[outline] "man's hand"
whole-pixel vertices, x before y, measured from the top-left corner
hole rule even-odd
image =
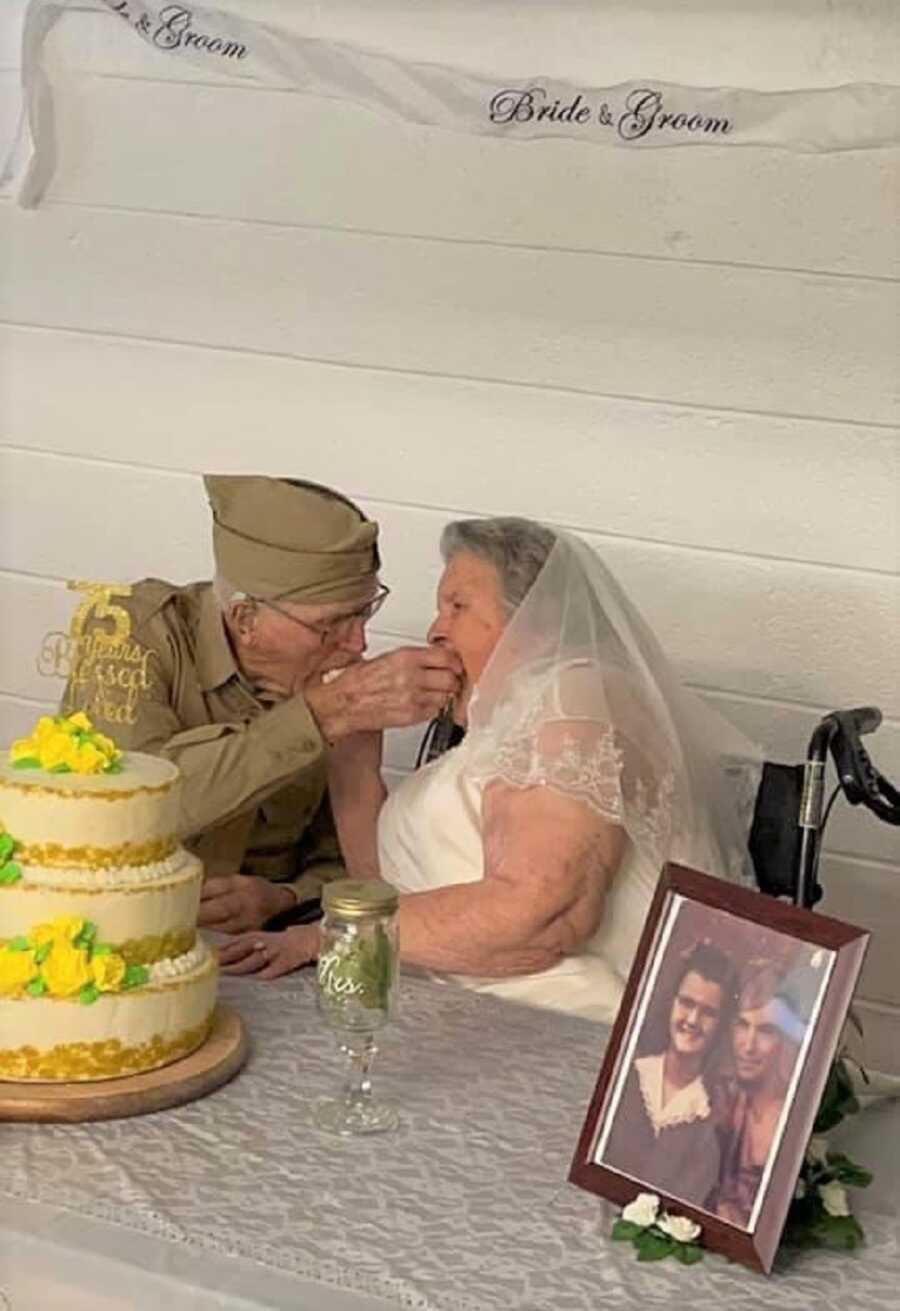
[[[237,874],[211,877],[205,880],[202,888],[198,919],[198,925],[226,933],[240,933],[260,927],[274,915],[293,906],[297,900],[292,889],[257,876]]]
[[[438,714],[450,698],[458,693],[462,684],[463,666],[459,656],[445,646],[434,645],[425,647],[405,647],[368,661],[360,661],[347,666],[338,677],[327,683],[306,684],[305,693],[306,702],[326,739],[332,743],[352,733],[407,726],[426,721]]]

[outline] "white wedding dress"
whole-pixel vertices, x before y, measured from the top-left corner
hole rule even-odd
[[[405,779],[387,798],[379,819],[378,838],[381,877],[406,893],[417,893],[449,885],[475,882],[483,878],[483,850],[481,834],[481,785],[466,774],[473,739],[470,735],[457,747]],[[519,1002],[611,1023],[615,1016],[659,874],[630,843],[607,898],[601,927],[583,950],[541,973],[496,979],[456,975],[436,976]]]

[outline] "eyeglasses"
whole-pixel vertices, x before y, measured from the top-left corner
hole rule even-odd
[[[377,593],[370,601],[352,612],[318,624],[308,623],[291,614],[273,601],[263,598],[254,598],[258,604],[266,606],[285,618],[316,635],[322,645],[338,640],[347,635],[355,623],[367,624],[382,606],[390,593],[390,588],[380,585]]]

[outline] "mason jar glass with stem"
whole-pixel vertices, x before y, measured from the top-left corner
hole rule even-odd
[[[377,1050],[375,1036],[390,1020],[395,1013],[398,970],[397,889],[379,880],[345,880],[325,884],[323,895],[322,939],[317,970],[319,1008],[338,1038],[340,1048],[347,1061],[347,1075],[342,1095],[317,1101],[313,1119],[321,1129],[344,1136],[385,1131],[395,1128],[398,1122],[396,1107],[373,1096],[371,1069]]]

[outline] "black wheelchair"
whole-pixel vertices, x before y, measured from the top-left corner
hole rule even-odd
[[[839,794],[852,806],[863,805],[883,822],[900,827],[900,793],[874,766],[860,738],[877,730],[883,716],[875,706],[833,712],[823,717],[811,736],[803,765],[785,765],[765,761],[748,844],[759,888],[766,894],[791,900],[797,905],[811,910],[824,894],[818,876],[825,825]],[[836,771],[836,783],[823,810],[829,755]]]

